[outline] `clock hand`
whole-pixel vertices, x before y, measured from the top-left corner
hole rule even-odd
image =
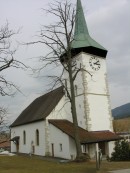
[[[100,61],[98,61],[93,64],[95,65],[100,65],[99,62]]]

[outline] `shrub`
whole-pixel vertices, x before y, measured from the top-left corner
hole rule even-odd
[[[130,160],[130,150],[129,143],[125,140],[121,140],[123,141],[116,141],[115,144],[114,152],[113,152],[111,157],[111,161],[126,161]]]

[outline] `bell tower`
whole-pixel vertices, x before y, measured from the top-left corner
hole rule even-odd
[[[89,33],[85,18],[83,11],[82,5],[80,0],[77,0],[76,18],[75,25],[74,39],[71,46],[72,48],[72,53],[78,67],[81,67],[85,70],[81,70],[77,76],[77,77],[74,83],[75,84],[76,104],[78,119],[79,126],[89,131],[93,131],[108,130],[113,131],[111,111],[110,101],[110,97],[108,88],[107,75],[106,64],[106,60],[107,50],[92,38]]]

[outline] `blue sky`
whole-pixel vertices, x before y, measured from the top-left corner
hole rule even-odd
[[[108,50],[107,61],[108,79],[109,83],[109,87],[111,98],[111,104],[112,108],[119,106],[126,103],[130,102],[130,69],[130,63],[129,59],[130,51],[129,45],[130,45],[130,0],[82,0],[82,4],[84,8],[84,11],[90,35],[98,42],[102,45]],[[17,42],[27,42],[32,41],[39,30],[41,25],[45,25],[53,22],[53,18],[50,19],[40,8],[47,8],[47,4],[55,1],[53,0],[0,0],[0,26],[4,25],[8,19],[10,28],[16,30],[21,28],[20,32],[12,41],[13,47],[17,46]],[[23,93],[24,94],[17,93],[15,97],[11,98],[5,97],[0,97],[0,101],[1,105],[8,107],[9,111],[9,116],[12,121],[20,114],[22,110],[38,96],[46,92],[48,87],[47,83],[45,78],[35,78],[31,76],[31,72],[27,71],[23,71],[14,69],[9,69],[5,74],[8,79],[18,85]],[[27,64],[35,67],[39,65],[36,60],[31,58],[45,54],[45,50],[43,45],[41,46],[36,45],[29,47],[23,46],[19,46],[17,51],[15,57],[20,60]],[[49,70],[43,72],[44,76],[52,70],[48,69]],[[76,4],[76,0],[71,0],[72,3]]]

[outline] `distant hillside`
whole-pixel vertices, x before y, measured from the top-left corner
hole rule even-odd
[[[128,118],[119,119],[115,119],[114,118],[113,123],[114,132],[123,133],[129,132],[130,128],[130,117]]]
[[[120,119],[130,117],[130,103],[126,103],[128,104],[125,104],[112,110],[112,115],[114,118],[115,119]]]

